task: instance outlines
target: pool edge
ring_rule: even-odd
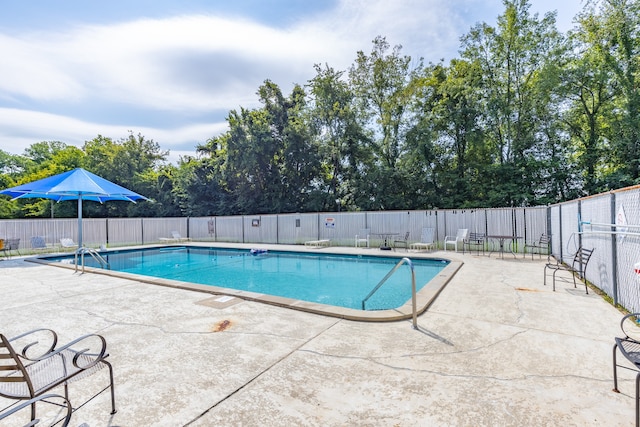
[[[311,313],[355,321],[378,322],[387,322],[411,319],[413,315],[413,307],[411,298],[399,308],[384,310],[366,311],[311,302],[270,295],[213,286],[196,284],[174,280],[155,278],[134,274],[89,267],[85,267],[86,272],[121,278],[144,283],[216,295],[232,296],[244,300],[258,302]],[[449,263],[437,276],[432,279],[416,293],[416,309],[417,315],[424,313],[456,273],[462,266],[464,262],[458,260],[446,259]],[[376,253],[369,249],[362,251],[355,251],[359,254],[400,259],[412,255],[416,255],[413,259],[445,259],[441,257],[434,257],[432,253],[417,252],[413,253],[409,252],[403,254],[395,252]],[[76,270],[76,265],[47,262],[47,255],[25,259],[28,261],[45,265]],[[260,247],[275,250],[289,250],[297,252],[316,252],[296,245],[260,245]],[[323,253],[348,254],[354,254],[354,249],[346,247],[328,247],[318,251]],[[227,244],[222,247],[245,249],[257,247],[255,245],[239,244],[231,245]],[[221,247],[217,243],[207,242],[201,245]],[[144,248],[163,247],[168,245],[145,245]],[[199,246],[196,242],[190,242],[190,245]]]

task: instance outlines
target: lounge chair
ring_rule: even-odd
[[[584,281],[586,294],[588,294],[588,288],[585,276],[586,269],[593,252],[593,249],[579,248],[573,258],[571,265],[565,264],[560,262],[552,263],[546,263],[544,271],[544,285],[546,285],[547,269],[553,271],[553,291],[555,291],[555,284],[557,279],[559,280],[568,281],[564,278],[557,278],[555,274],[559,271],[566,271],[572,274],[573,283],[575,288],[577,287],[576,276],[580,280]]]
[[[359,247],[359,243],[366,244],[366,248],[370,247],[370,229],[361,229],[355,237],[355,247]]]
[[[181,242],[188,241],[191,239],[182,237],[180,233],[177,231],[172,231],[171,234],[172,237],[163,237],[159,238],[160,241],[171,242]]]
[[[310,247],[315,247],[317,248],[322,247],[326,247],[330,246],[330,240],[328,239],[321,239],[319,240],[315,240],[307,241],[305,242],[305,246]]]
[[[410,248],[414,250],[418,250],[422,249],[426,250],[435,248],[434,235],[434,228],[423,228],[422,230],[420,242],[411,243]]]
[[[95,394],[99,394],[108,389],[111,391],[112,414],[116,413],[112,365],[107,360],[106,341],[102,336],[94,334],[85,335],[61,347],[57,347],[58,335],[51,329],[35,329],[10,339],[0,333],[0,358],[2,362],[0,372],[0,397],[16,400],[28,400],[37,398],[60,386],[64,386],[64,398],[70,402],[68,390],[69,384],[93,374],[106,366],[109,371],[110,384]],[[34,400],[31,404],[31,420],[36,420],[36,403]]]
[[[613,391],[619,393],[617,377],[617,367],[631,370],[636,372],[635,388],[636,394],[635,398],[636,406],[635,416],[636,418],[636,426],[640,425],[640,337],[638,333],[638,328],[635,324],[640,317],[640,313],[631,313],[623,317],[620,324],[624,337],[616,337],[613,349],[613,370],[614,386]],[[632,367],[619,364],[617,360],[617,350],[634,366]]]
[[[463,245],[468,233],[468,229],[458,229],[456,236],[445,236],[444,243],[444,250],[447,251],[447,245],[454,245],[455,251],[458,252],[458,244]]]
[[[78,246],[78,244],[74,242],[71,238],[61,238],[60,241],[62,248],[70,249],[73,248],[77,248]]]

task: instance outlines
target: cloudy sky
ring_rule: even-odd
[[[294,83],[304,84],[315,75],[313,64],[327,64],[337,70],[346,70],[354,60],[358,50],[370,53],[374,37],[382,34],[391,45],[403,45],[403,54],[433,62],[458,56],[459,40],[475,23],[484,22],[493,25],[504,9],[501,0],[128,0],[68,0],[53,2],[49,0],[0,0],[0,150],[21,155],[30,144],[42,141],[59,141],[78,146],[100,135],[117,139],[140,133],[170,152],[170,160],[174,162],[182,155],[194,155],[196,145],[226,130],[225,118],[231,109],[257,107],[255,92],[265,79],[273,80],[287,96]],[[572,27],[572,20],[581,9],[581,0],[531,0],[531,12],[541,14],[557,10],[558,29],[565,31]]]

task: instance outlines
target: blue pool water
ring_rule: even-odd
[[[168,247],[150,249],[114,251],[103,254],[112,270],[142,275],[272,295],[362,310],[362,301],[397,263],[400,259],[369,256],[359,256],[271,251],[264,253],[253,253],[248,250],[193,247]],[[391,276],[385,283],[366,303],[366,310],[392,309],[401,306],[411,298],[411,269],[404,265]],[[417,291],[446,267],[448,261],[436,259],[423,260],[413,260]],[[100,267],[90,256],[85,256],[85,266]],[[70,262],[68,257],[60,257],[55,260]]]

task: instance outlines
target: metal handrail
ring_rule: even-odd
[[[365,310],[365,303],[405,262],[409,266],[411,270],[412,280],[412,309],[413,325],[413,329],[418,329],[417,322],[416,295],[416,287],[415,274],[414,267],[412,261],[407,257],[403,257],[372,290],[362,301],[362,310]]]
[[[75,271],[78,272],[78,257],[80,254],[80,263],[82,267],[82,274],[85,270],[84,256],[88,253],[95,261],[99,263],[102,268],[110,269],[110,265],[108,261],[103,258],[97,251],[91,248],[82,247],[76,250],[75,257]]]

